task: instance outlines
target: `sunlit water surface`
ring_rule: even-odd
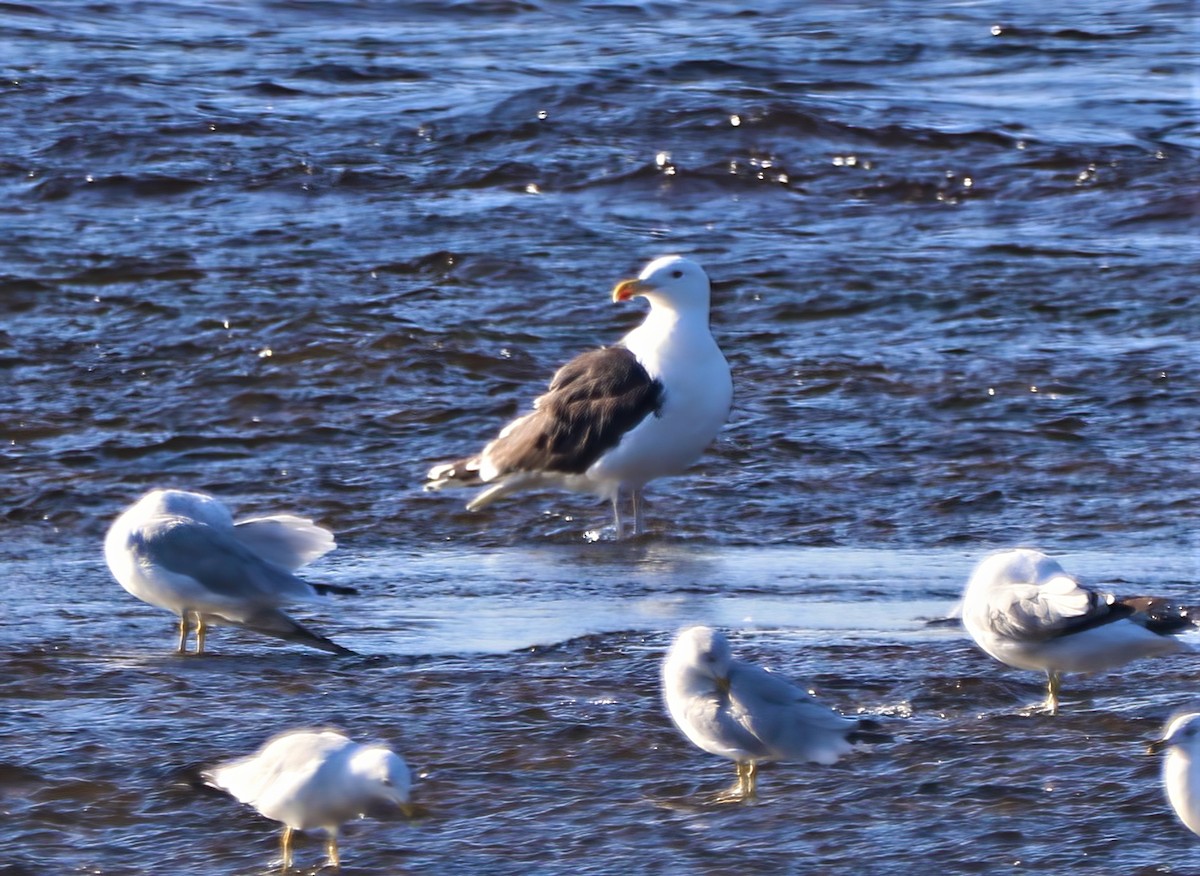
[[[994,664],[947,617],[975,560],[989,549],[1021,543],[1049,549],[1090,583],[1196,601],[1200,312],[1195,303],[1198,177],[1194,3],[1141,1],[1112,9],[1034,4],[420,2],[261,3],[2,3],[0,71],[0,439],[0,875],[275,872],[276,826],[196,782],[200,766],[248,751],[284,727],[325,724],[393,744],[415,767],[421,819],[353,824],[343,842],[344,873],[871,873],[1198,873],[1196,840],[1172,816],[1144,747],[1172,712],[1200,701],[1196,659],[1185,654],[1067,683],[1062,716],[1031,715],[1044,679]],[[650,485],[647,536],[613,543],[605,504],[580,496],[530,495],[469,515],[465,495],[420,492],[429,464],[476,447],[534,396],[559,363],[635,325],[641,308],[608,303],[612,284],[669,250],[696,257],[714,278],[714,330],[733,366],[737,400],[728,428],[688,476]],[[144,490],[161,484],[211,491],[245,514],[287,509],[334,529],[341,546],[308,573],[361,592],[296,610],[297,616],[363,656],[341,659],[217,628],[204,658],[174,656],[171,618],[123,593],[104,568],[99,546],[109,521]],[[728,629],[737,652],[806,684],[831,707],[875,717],[896,739],[826,767],[767,767],[755,805],[712,803],[733,780],[732,765],[693,749],[669,724],[658,696],[658,665],[675,629],[699,621]],[[319,841],[302,839],[297,862],[310,873],[324,861]]]

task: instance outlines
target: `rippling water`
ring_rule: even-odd
[[[949,611],[976,556],[1019,541],[1049,549],[1090,580],[1196,600],[1200,309],[1195,304],[1198,166],[1194,3],[1136,1],[1115,9],[1019,3],[616,3],[262,0],[254,3],[0,3],[0,73],[0,370],[0,576],[8,604],[0,619],[0,873],[266,873],[276,850],[272,824],[192,785],[195,766],[248,750],[281,727],[322,722],[394,742],[420,772],[421,821],[354,826],[345,844],[346,872],[909,872],[933,862],[948,872],[1195,872],[1195,840],[1172,818],[1141,745],[1173,710],[1199,697],[1194,660],[1179,656],[1068,684],[1063,717],[1024,717],[1042,682],[991,663],[954,628],[924,624]],[[609,510],[587,497],[545,493],[467,514],[464,494],[419,492],[427,465],[476,446],[531,399],[558,363],[633,326],[641,310],[607,303],[612,283],[669,250],[696,257],[714,278],[714,329],[735,370],[735,412],[717,444],[686,477],[650,485],[647,536],[632,543],[585,542]],[[360,587],[360,598],[321,604],[312,625],[368,656],[345,662],[219,629],[204,660],[174,658],[169,618],[122,593],[99,559],[107,522],[148,486],[208,489],[245,513],[281,508],[313,516],[337,532],[341,547],[312,574]],[[774,767],[755,806],[708,806],[733,773],[677,736],[657,700],[657,664],[673,630],[694,620],[729,628],[739,650],[811,685],[831,706],[879,715],[899,739],[830,768]],[[298,859],[315,868],[322,852],[309,841]]]

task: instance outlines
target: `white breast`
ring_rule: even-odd
[[[620,443],[601,457],[588,471],[589,477],[598,480],[615,480],[628,487],[639,487],[654,478],[680,473],[693,463],[714,440],[727,419],[732,401],[732,383],[729,366],[707,327],[707,313],[702,320],[694,316],[654,311],[643,324],[629,333],[622,342],[638,359],[651,377],[660,381],[664,388],[664,402],[658,414],[649,416],[623,437]]]

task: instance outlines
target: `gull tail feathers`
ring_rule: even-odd
[[[315,648],[330,653],[341,655],[354,655],[355,652],[309,630],[278,609],[262,611],[239,621],[237,625],[249,630]]]
[[[1162,635],[1171,635],[1188,631],[1200,625],[1200,607],[1181,605],[1163,597],[1134,596],[1122,598],[1118,601],[1132,611],[1130,619],[1136,621],[1152,632]]]
[[[894,742],[894,736],[886,732],[878,722],[870,719],[860,719],[858,725],[846,735],[847,741],[856,744],[876,744]]]
[[[340,595],[349,596],[358,595],[359,591],[355,587],[325,583],[310,582],[309,583],[318,595],[324,596],[329,595]]]
[[[529,479],[518,477],[512,477],[493,484],[487,489],[477,495],[465,507],[472,512],[483,509],[504,497],[521,489],[521,486]]]
[[[475,456],[433,466],[429,470],[426,475],[425,491],[437,491],[446,486],[477,486],[483,483],[479,473],[480,457]]]

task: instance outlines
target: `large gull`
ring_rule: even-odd
[[[754,798],[759,762],[797,761],[831,765],[860,742],[889,741],[889,735],[873,732],[872,723],[844,716],[819,702],[807,692],[767,670],[734,658],[724,634],[703,625],[683,629],[673,641],[662,666],[662,689],[668,713],[680,731],[701,750],[735,761],[738,783],[717,799],[728,802]]]
[[[338,831],[342,823],[368,815],[387,815],[396,810],[412,816],[410,800],[411,775],[402,757],[382,745],[360,745],[334,730],[292,730],[271,739],[254,754],[213,767],[203,773],[206,780],[267,817],[284,824],[281,836],[282,867],[286,870],[292,866],[293,832],[322,828],[328,836],[329,865],[339,868]]]
[[[695,461],[716,436],[728,417],[732,396],[730,369],[709,328],[710,283],[702,267],[674,254],[651,261],[636,279],[621,281],[611,294],[615,302],[643,296],[651,307],[643,323],[616,344],[583,353],[559,369],[530,412],[509,423],[479,454],[430,468],[426,490],[450,485],[485,486],[466,506],[471,511],[482,509],[508,494],[522,490],[553,487],[592,493],[612,501],[617,538],[624,534],[620,498],[627,493],[632,501],[634,533],[642,531],[641,489],[652,479],[681,473]]]
[[[1058,711],[1062,675],[1069,673],[1084,673],[1112,669],[1139,658],[1192,649],[1172,635],[1194,627],[1188,609],[1175,606],[1165,599],[1142,597],[1120,598],[1084,587],[1055,560],[1040,551],[1024,548],[999,551],[983,559],[972,573],[965,590],[962,605],[962,622],[980,648],[1000,662],[1019,669],[1044,671],[1048,677],[1047,696],[1042,708],[1053,715]]]
[[[105,554],[108,566],[121,586],[136,598],[179,615],[179,653],[185,653],[190,629],[196,630],[196,653],[203,653],[207,628],[211,624],[229,624],[339,654],[351,654],[349,650],[308,630],[279,609],[284,602],[311,599],[326,592],[354,592],[351,588],[306,582],[292,572],[335,548],[333,534],[311,521],[290,515],[275,515],[235,521],[225,505],[207,494],[171,489],[156,489],[146,494],[113,522],[105,539]]]

